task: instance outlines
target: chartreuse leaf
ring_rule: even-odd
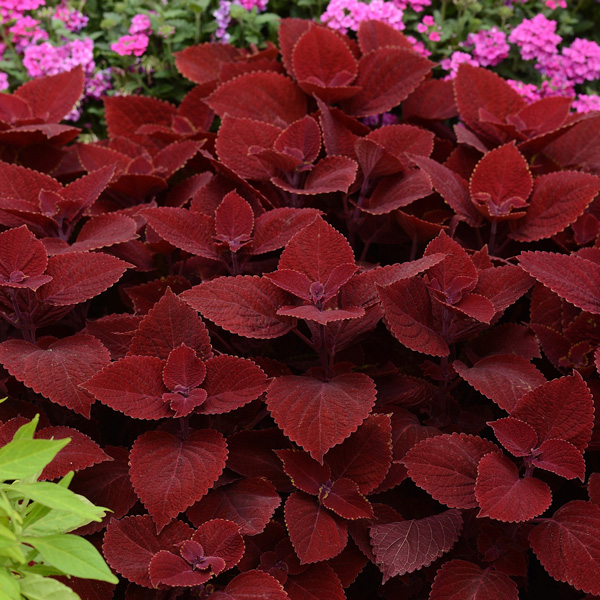
[[[16,431],[12,439],[15,440],[33,440],[34,433],[39,421],[39,414],[36,414],[34,418],[30,422],[23,425]]]
[[[6,569],[0,568],[0,600],[21,600],[20,585],[17,579],[14,578]]]
[[[23,537],[22,541],[32,545],[41,555],[46,563],[70,575],[83,578],[118,583],[118,579],[113,575],[100,554],[92,544],[81,537],[69,534],[40,537]]]
[[[48,507],[62,511],[67,511],[85,518],[100,522],[105,513],[105,509],[95,506],[81,496],[54,483],[48,482],[37,482],[33,483],[15,484],[6,487],[10,489],[11,494],[15,492],[29,499]]]
[[[2,557],[6,557],[10,559],[15,563],[19,563],[24,564],[26,560],[21,550],[20,544],[16,536],[13,531],[0,522],[0,561]]]
[[[29,600],[80,600],[80,596],[70,588],[59,581],[34,574],[27,574],[20,582],[21,590],[21,594]]]
[[[10,442],[0,449],[0,480],[7,480],[22,479],[33,475],[40,472],[56,455],[61,449],[69,443],[70,438],[66,438],[59,440],[37,440],[18,439]]]

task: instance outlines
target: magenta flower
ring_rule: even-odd
[[[111,49],[118,54],[122,56],[132,55],[139,56],[143,55],[147,48],[149,40],[148,36],[144,34],[137,34],[133,35],[124,35],[115,42],[111,44]]]

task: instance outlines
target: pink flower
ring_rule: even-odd
[[[582,113],[586,113],[592,111],[600,111],[600,96],[596,95],[591,95],[579,94],[572,104],[572,108],[577,112]]]
[[[136,14],[132,19],[131,24],[129,28],[129,34],[133,35],[137,34],[141,34],[150,35],[152,31],[150,19],[147,14]]]
[[[413,36],[407,35],[407,39],[413,46],[413,50],[422,56],[426,58],[430,56],[431,52],[427,49],[422,41],[419,41],[415,38]]]
[[[558,2],[555,0],[545,0],[545,6],[551,9],[551,10],[555,10],[558,6],[561,8],[566,9],[567,5],[565,0],[558,0]]]
[[[321,21],[331,28],[345,34],[348,30],[357,31],[361,21],[373,19],[381,21],[389,25],[398,30],[402,30],[406,27],[402,21],[403,15],[403,10],[397,7],[394,2],[387,2],[383,0],[373,0],[369,5],[359,0],[331,0],[326,10],[321,17]]]
[[[441,37],[439,32],[437,31],[433,31],[428,34],[428,37],[431,42],[432,41],[436,42],[440,41]]]
[[[8,77],[7,73],[1,72],[0,73],[0,91],[4,91],[8,89],[9,85],[8,81]]]
[[[111,49],[118,54],[122,56],[132,55],[139,56],[143,55],[147,48],[149,40],[148,36],[144,34],[136,34],[134,35],[125,35],[118,39],[117,42],[111,44]]]
[[[465,46],[474,46],[472,52],[473,56],[482,67],[495,66],[508,57],[510,47],[506,41],[506,34],[494,27],[489,30],[483,30],[477,33],[470,33],[467,37]]]
[[[17,22],[8,29],[9,33],[12,34],[12,41],[17,51],[22,52],[26,46],[48,39],[48,33],[39,26],[41,22],[29,16],[23,16],[16,21]]]
[[[557,54],[557,46],[563,39],[555,33],[557,22],[547,19],[543,14],[539,14],[531,19],[525,19],[517,26],[513,30],[509,36],[508,41],[517,45],[520,49],[521,57],[525,60],[537,60],[539,64],[542,64],[551,57]]]
[[[530,103],[537,100],[541,97],[540,93],[536,85],[532,84],[527,84],[521,81],[507,79],[506,82],[526,100],[526,102]]]
[[[75,9],[70,9],[66,4],[65,0],[59,5],[57,6],[53,18],[60,20],[64,23],[67,29],[72,32],[77,32],[84,28],[87,25],[89,18],[79,11]]]
[[[476,60],[474,60],[472,56],[464,52],[456,51],[448,58],[444,59],[440,62],[440,66],[445,70],[450,72],[449,75],[444,79],[452,79],[456,76],[458,68],[463,62],[475,66],[479,66]]]

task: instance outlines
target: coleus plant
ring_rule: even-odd
[[[76,530],[101,551],[121,583],[61,580],[85,600],[136,599],[290,600],[364,598],[574,598],[600,596],[600,431],[594,419],[600,391],[600,231],[597,114],[571,115],[569,99],[550,98],[528,105],[500,77],[464,64],[453,82],[433,79],[433,64],[415,53],[403,34],[375,20],[362,23],[354,40],[309,21],[282,20],[278,45],[245,52],[225,45],[203,44],[183,50],[175,59],[181,73],[196,85],[179,105],[131,95],[106,99],[108,139],[85,144],[59,122],[80,95],[80,70],[37,81],[34,88],[48,99],[42,107],[31,83],[0,101],[0,332],[1,385],[9,400],[0,405],[0,445],[40,413],[39,439],[72,439],[41,477],[53,481],[75,471],[70,488],[113,513]],[[391,110],[398,123],[379,128],[380,115]]]

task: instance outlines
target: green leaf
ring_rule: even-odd
[[[79,596],[70,588],[64,584],[54,579],[50,579],[39,575],[32,574],[28,574],[20,581],[21,589],[21,593],[29,600],[81,600]]]
[[[45,562],[57,568],[70,575],[88,579],[94,579],[117,584],[119,580],[113,575],[100,554],[90,542],[76,535],[65,534],[42,537],[43,538],[26,537],[22,538],[24,542],[32,545],[42,556]]]
[[[21,600],[20,586],[18,581],[5,569],[0,567],[0,600]]]
[[[69,438],[57,440],[15,440],[8,443],[0,449],[0,480],[9,480],[20,479],[34,475],[42,471],[45,466],[53,460],[57,453],[69,443]]]
[[[19,428],[13,436],[13,440],[32,440],[34,433],[39,421],[39,414],[36,414],[34,418],[30,422],[25,424]]]
[[[37,503],[35,507],[41,507],[47,512],[30,521],[24,519],[24,525],[23,534],[29,536],[44,536],[70,532],[90,522],[90,519],[69,512],[49,509]]]
[[[49,482],[33,482],[35,483],[17,484],[13,484],[8,488],[9,494],[16,492],[45,506],[58,510],[70,512],[95,521],[101,521],[105,514],[107,509],[95,506],[88,500],[84,497],[64,488],[57,484]]]

